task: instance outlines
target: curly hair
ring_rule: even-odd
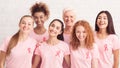
[[[47,18],[48,20],[50,13],[48,6],[47,7],[46,3],[40,2],[36,3],[30,8],[30,10],[33,17],[35,13],[38,12],[43,12]]]

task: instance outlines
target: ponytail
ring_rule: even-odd
[[[7,50],[6,53],[7,57],[11,52],[12,48],[13,48],[17,45],[19,37],[19,30],[17,33],[13,35],[8,44]]]

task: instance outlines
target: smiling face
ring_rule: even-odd
[[[75,19],[75,13],[71,10],[65,12],[64,11],[63,18],[65,25],[66,26],[70,27],[74,25]]]
[[[36,14],[35,12],[33,16],[35,21],[35,22],[38,27],[44,26],[44,22],[46,21],[46,17],[44,13],[42,12],[36,12]]]
[[[33,29],[33,27],[34,21],[32,17],[23,17],[20,22],[19,24],[20,32],[27,34],[31,32]]]
[[[87,38],[87,33],[84,27],[80,25],[81,26],[77,26],[75,31],[76,35],[76,36],[80,42],[85,42],[86,36]]]
[[[49,35],[53,37],[57,37],[58,35],[62,33],[62,24],[58,21],[53,21],[49,26],[48,32],[49,30]]]
[[[97,20],[97,24],[100,30],[101,29],[106,29],[108,25],[108,19],[106,14],[105,13],[102,13],[98,16]]]

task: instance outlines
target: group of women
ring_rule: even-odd
[[[84,20],[80,20],[76,21],[76,15],[74,11],[74,10],[68,8],[63,10],[63,19],[64,23],[59,19],[53,19],[50,23],[47,31],[46,27],[45,29],[44,23],[49,19],[50,12],[48,7],[45,3],[41,2],[37,3],[36,3],[30,8],[31,12],[31,15],[24,15],[21,19],[18,26],[19,26],[19,31],[11,37],[7,37],[0,46],[0,68],[5,68],[3,67],[10,68],[118,68],[119,66],[119,53],[120,45],[118,37],[115,33],[113,22],[111,14],[107,11],[100,11],[97,16],[95,22],[95,31],[93,31],[88,21]],[[34,27],[34,22],[36,23],[36,27]]]

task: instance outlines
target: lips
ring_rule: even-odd
[[[53,30],[49,30],[50,32],[50,33],[54,34],[55,32]]]

